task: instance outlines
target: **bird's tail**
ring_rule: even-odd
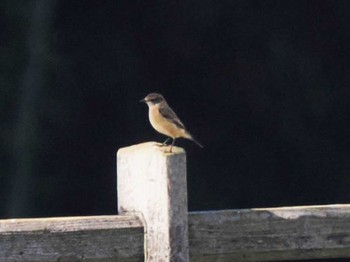
[[[190,139],[200,147],[203,148],[203,145],[192,137],[192,139]]]
[[[198,142],[188,131],[186,135],[188,135],[187,138],[195,143],[200,147],[203,148],[203,145],[199,142]]]

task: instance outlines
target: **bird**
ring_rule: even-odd
[[[139,101],[147,104],[149,109],[149,120],[153,128],[158,132],[168,137],[161,145],[165,146],[171,137],[172,142],[169,153],[170,151],[170,154],[177,138],[183,138],[188,139],[196,143],[199,147],[203,148],[202,144],[197,141],[189,132],[173,110],[170,107],[163,96],[157,93],[150,93],[144,98]]]

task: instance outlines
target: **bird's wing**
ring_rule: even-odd
[[[185,127],[184,125],[177,116],[173,110],[169,107],[163,108],[165,107],[160,107],[159,109],[159,113],[170,122],[174,124],[178,127],[182,129],[185,129]]]

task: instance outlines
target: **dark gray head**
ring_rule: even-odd
[[[140,102],[145,102],[148,106],[152,106],[163,102],[165,101],[164,97],[160,94],[156,93],[151,93],[147,95],[144,99],[140,100]]]

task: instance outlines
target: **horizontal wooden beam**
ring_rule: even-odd
[[[324,206],[310,206],[233,210],[190,213],[189,220],[190,262],[199,261],[203,262],[210,261],[222,262],[241,261],[266,261],[331,258],[350,258],[350,205],[326,205]]]
[[[143,245],[144,233],[142,223],[134,216],[101,216],[79,217],[46,218],[24,219],[14,219],[0,220],[0,261],[102,261],[106,262],[111,261],[143,261]]]
[[[266,261],[332,258],[350,258],[350,205],[327,205],[323,206],[307,206],[293,207],[194,212],[189,212],[189,227],[190,261],[216,261],[220,262],[231,261]],[[111,216],[77,217],[0,220],[0,261],[104,261],[144,261],[144,230],[142,224],[135,216],[119,215]]]

